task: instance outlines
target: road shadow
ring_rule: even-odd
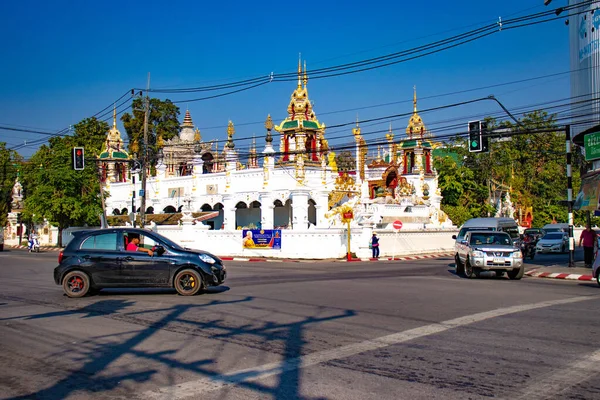
[[[83,363],[80,367],[70,369],[67,375],[50,386],[32,393],[11,398],[11,400],[37,399],[56,400],[83,394],[133,397],[141,394],[127,390],[127,382],[141,383],[151,381],[158,372],[157,363],[165,367],[169,376],[189,375],[182,372],[194,373],[198,379],[209,380],[215,389],[223,391],[223,399],[236,386],[258,393],[261,398],[284,399],[310,399],[301,395],[301,376],[302,358],[307,341],[305,334],[306,328],[330,321],[351,317],[357,314],[352,310],[326,311],[330,315],[320,316],[324,309],[319,307],[314,315],[301,317],[286,313],[286,323],[265,322],[233,325],[219,317],[219,307],[254,302],[254,298],[249,296],[244,298],[229,300],[214,299],[203,304],[179,304],[158,309],[127,311],[136,302],[127,300],[101,300],[78,309],[38,314],[21,317],[28,319],[51,318],[68,315],[75,315],[85,318],[96,315],[108,315],[118,314],[118,319],[138,321],[142,329],[127,333],[132,337],[124,338],[120,335],[110,335],[118,341],[102,342],[98,338],[90,339],[76,350],[69,348],[62,355]],[[205,333],[204,337],[221,342],[221,348],[235,339],[243,346],[251,336],[267,346],[266,351],[282,354],[282,361],[269,370],[267,375],[259,368],[229,373],[216,373],[219,351],[195,361],[181,361],[174,356],[184,345],[174,349],[163,351],[142,350],[141,344],[158,333],[173,326],[180,327],[181,333],[197,331]],[[134,372],[128,371],[107,376],[110,366],[125,356],[153,362],[136,362],[137,366],[154,364],[154,368],[141,366]],[[204,321],[193,320],[185,314],[195,310],[206,310],[205,315],[215,315]],[[262,383],[260,379],[267,376],[276,377],[274,386]],[[154,319],[141,321],[140,316],[145,314]],[[324,396],[309,400],[327,400]],[[291,316],[297,321],[289,322]],[[217,293],[229,288],[221,288]],[[106,393],[113,390],[117,393]]]

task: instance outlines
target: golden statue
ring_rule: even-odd
[[[328,153],[328,157],[329,165],[334,173],[337,173],[338,171],[337,164],[335,159],[336,155],[335,152],[331,151]]]

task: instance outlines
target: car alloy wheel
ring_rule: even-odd
[[[465,263],[464,269],[464,273],[466,277],[470,279],[475,278],[477,274],[476,274],[475,270],[472,266],[469,259],[467,259]]]
[[[81,271],[72,271],[65,275],[63,279],[63,289],[67,296],[73,298],[79,298],[85,296],[88,292],[90,288],[90,282],[89,278],[87,274]]]
[[[202,278],[197,271],[190,269],[186,269],[177,273],[175,277],[174,284],[175,288],[180,295],[187,296],[191,296],[196,294],[202,289],[203,285]]]

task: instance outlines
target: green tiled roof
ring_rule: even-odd
[[[99,158],[102,159],[113,158],[120,159],[127,159],[128,157],[128,155],[126,153],[117,151],[112,153],[112,157],[111,156],[108,152],[104,152],[100,154]]]
[[[408,141],[404,141],[401,145],[401,148],[412,148],[416,147],[417,143],[416,140],[406,140]]]
[[[319,127],[317,123],[313,121],[305,121],[307,120],[303,121],[303,127],[307,128],[318,129]]]
[[[294,121],[289,121],[284,123],[282,127],[282,129],[298,128],[298,121],[296,120],[292,120]]]

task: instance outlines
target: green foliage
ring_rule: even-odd
[[[149,102],[148,135],[148,155],[151,165],[155,166],[156,158],[154,155],[158,154],[157,138],[160,137],[164,140],[169,140],[178,134],[180,125],[178,119],[180,112],[179,107],[174,104],[168,99],[164,101],[152,97]],[[129,140],[129,151],[131,155],[141,154],[143,141],[144,129],[144,103],[143,99],[138,97],[133,100],[132,105],[133,114],[124,113],[121,118]]]
[[[342,172],[350,171],[354,171],[356,166],[355,165],[355,159],[351,151],[345,150],[336,155],[336,162],[338,170]]]
[[[23,184],[26,195],[24,205],[23,218],[28,221],[39,222],[46,219],[59,228],[59,232],[68,226],[99,225],[98,217],[102,210],[101,205],[98,170],[95,160],[102,148],[109,126],[104,122],[93,118],[83,120],[75,126],[75,132],[73,136],[61,137],[52,137],[47,145],[42,146],[32,157],[29,163],[24,165],[23,174]],[[83,171],[73,171],[71,155],[72,148],[77,146],[83,146],[86,150],[86,165]]]
[[[10,150],[6,148],[6,143],[0,142],[0,229],[7,225],[7,214],[11,211],[12,195],[12,191],[17,175],[17,171],[21,158],[14,150]]]
[[[465,137],[457,137],[449,146],[462,162],[458,163],[451,157],[435,158],[434,164],[439,174],[439,186],[443,196],[442,207],[456,225],[471,217],[495,215],[495,207],[489,202],[490,192],[498,187],[510,191],[511,199],[517,211],[516,219],[520,208],[533,207],[534,217],[533,226],[541,226],[552,221],[567,222],[567,208],[558,202],[566,199],[565,133],[557,128],[553,115],[549,115],[544,111],[536,111],[523,116],[518,127],[508,121],[498,125],[494,119],[488,118],[488,130],[492,131],[498,128],[508,128],[511,132],[544,131],[537,133],[517,133],[501,139],[495,138],[491,140],[489,145],[490,151],[486,153],[469,153]],[[582,161],[580,156],[574,157],[573,180],[576,185],[579,180],[579,172],[577,166]]]

